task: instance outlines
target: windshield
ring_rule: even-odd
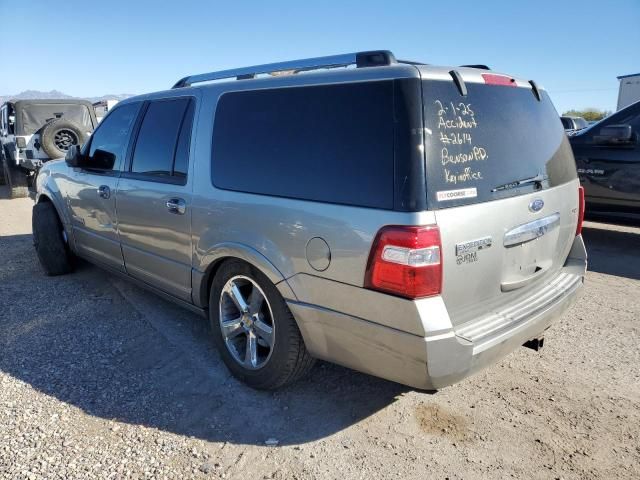
[[[540,90],[541,98],[539,102],[530,89],[526,88],[467,83],[468,96],[461,96],[453,81],[425,80],[423,84],[425,134],[425,148],[427,164],[427,193],[430,210],[482,202],[524,194],[565,183],[576,178],[576,170],[572,152],[562,126],[557,120],[558,116],[546,92]],[[525,181],[533,178],[540,181]]]
[[[88,132],[93,131],[93,126],[91,116],[87,106],[80,104],[64,104],[31,104],[27,105],[22,108],[22,130],[24,135],[29,135],[34,133],[51,120],[58,118],[63,118],[71,121],[84,128]]]

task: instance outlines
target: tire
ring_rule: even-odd
[[[304,376],[312,367],[315,361],[308,352],[294,318],[276,287],[265,275],[245,262],[238,260],[228,260],[220,267],[213,280],[209,298],[209,316],[213,337],[223,361],[234,376],[254,389],[273,390],[294,382]],[[228,342],[225,338],[220,320],[222,313],[223,321],[228,317],[232,318],[242,313],[226,289],[224,296],[222,290],[232,282],[245,297],[247,304],[254,305],[253,296],[257,285],[257,292],[263,295],[264,300],[258,308],[249,307],[249,312],[239,324],[240,332]],[[249,356],[242,355],[242,344],[248,350],[250,334],[247,329],[256,331],[257,344],[256,365],[252,365]],[[271,346],[267,354],[268,341],[264,340],[265,324],[271,327]],[[243,323],[251,317],[256,321],[249,327]],[[247,358],[242,365],[238,359],[238,352],[240,358]],[[241,347],[233,348],[233,342],[237,343]],[[234,321],[224,323],[230,326]]]
[[[34,245],[40,262],[46,274],[50,276],[60,275],[70,273],[73,269],[73,256],[64,237],[62,225],[54,206],[51,202],[46,201],[34,205],[32,213],[32,221]]]
[[[5,172],[4,163],[4,148],[1,143],[0,146],[0,185],[6,185],[7,183]]]
[[[82,145],[86,140],[86,135],[80,126],[73,122],[63,118],[59,118],[51,121],[44,125],[40,132],[41,137],[40,141],[43,151],[52,159],[64,157],[71,145]]]
[[[5,181],[9,188],[10,198],[22,198],[27,197],[29,193],[28,184],[28,179],[26,174],[20,167],[11,165],[6,155],[3,155],[2,164],[3,173]]]

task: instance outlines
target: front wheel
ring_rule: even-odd
[[[68,246],[65,233],[55,208],[52,203],[47,201],[34,205],[32,213],[32,224],[34,245],[40,262],[46,274],[52,276],[65,274],[73,271],[73,256]]]
[[[314,359],[309,355],[294,318],[277,289],[264,274],[242,261],[232,260],[224,263],[216,274],[212,286],[209,299],[211,328],[222,359],[233,375],[255,389],[275,389],[294,382],[308,372],[314,364]]]

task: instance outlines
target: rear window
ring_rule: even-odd
[[[212,182],[218,188],[253,193],[376,208],[391,209],[394,204],[394,124],[393,81],[257,90],[226,93],[219,100],[216,112],[212,153]]]
[[[541,186],[533,183],[519,186],[518,181],[538,176],[546,179],[541,182],[542,188],[548,188],[565,183],[576,178],[576,170],[572,152],[556,111],[546,93],[541,90],[541,101],[537,100],[530,89],[525,88],[467,83],[468,96],[461,96],[453,81],[423,81],[425,136],[425,148],[427,163],[427,192],[429,209],[436,209],[489,201],[532,192]]]

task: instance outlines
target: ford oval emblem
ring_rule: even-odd
[[[529,210],[532,212],[539,212],[544,206],[544,201],[541,199],[536,199],[529,203]]]

